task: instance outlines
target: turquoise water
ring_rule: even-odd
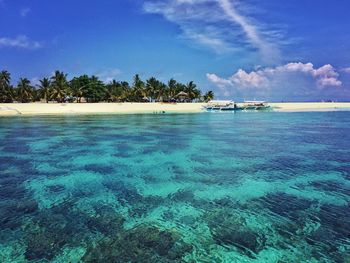
[[[0,262],[299,262],[350,262],[350,112],[289,113],[265,112],[239,112],[235,113],[211,113],[172,115],[21,117],[0,118]]]

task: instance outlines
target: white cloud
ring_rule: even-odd
[[[13,48],[32,49],[37,49],[42,47],[42,44],[39,42],[30,40],[27,36],[23,35],[20,35],[14,38],[2,37],[0,37],[0,48],[7,47]]]
[[[38,77],[34,77],[30,79],[31,85],[37,87],[35,86],[40,85],[40,78]]]
[[[20,9],[20,16],[24,18],[31,12],[31,9],[26,7],[27,8],[24,8]]]
[[[268,80],[261,72],[252,72],[248,73],[241,69],[239,70],[238,70],[236,74],[235,74],[231,77],[231,81],[236,85],[240,86],[241,87],[251,87],[255,88],[266,87]]]
[[[220,39],[220,37],[212,35],[213,36],[208,36],[207,34],[203,34],[195,32],[191,32],[190,30],[186,30],[184,35],[183,38],[192,40],[202,45],[210,47],[213,50],[217,53],[220,54],[233,50],[224,40]]]
[[[219,3],[224,12],[231,21],[241,26],[242,29],[245,33],[249,42],[254,46],[258,48],[265,61],[271,59],[271,55],[272,56],[277,59],[279,55],[279,51],[277,47],[271,43],[270,43],[262,38],[256,25],[254,25],[250,22],[249,22],[247,18],[239,14],[233,4],[228,0],[218,0]]]
[[[317,82],[319,86],[324,87],[330,86],[339,87],[342,85],[342,82],[336,78],[332,77],[330,78],[320,78]]]
[[[350,67],[346,67],[348,68],[344,68],[340,71],[342,71],[346,73],[350,73]]]
[[[272,68],[270,67],[258,69],[254,71],[248,72],[240,68],[238,71],[228,78],[221,78],[215,74],[209,73],[207,75],[208,80],[217,86],[225,95],[239,92],[242,93],[252,93],[256,92],[260,94],[267,94],[272,90],[292,85],[294,83],[293,89],[296,90],[300,88],[296,85],[300,85],[299,81],[304,81],[311,87],[313,82],[313,86],[320,90],[330,87],[342,87],[342,82],[338,79],[339,74],[334,67],[328,64],[316,69],[312,63],[305,63],[297,62],[295,63],[290,63]]]
[[[207,72],[207,77],[208,79],[219,87],[221,88],[225,88],[227,86],[231,86],[232,84],[231,80],[218,77],[216,74],[208,73]]]
[[[196,43],[210,48],[217,53],[222,53],[235,50],[257,50],[261,55],[262,60],[268,62],[277,61],[279,57],[279,53],[278,43],[280,43],[280,35],[277,31],[267,30],[261,21],[255,22],[243,11],[245,6],[242,2],[234,1],[235,6],[228,0],[147,0],[143,6],[145,13],[159,14],[169,21],[179,26],[182,33],[182,38],[189,39]]]
[[[116,68],[112,68],[112,69],[103,70],[96,74],[102,81],[106,83],[110,82],[115,79],[121,74],[121,70]]]
[[[221,78],[214,74],[207,73],[207,78],[218,87],[220,91],[220,95],[227,97],[230,96],[231,92],[228,88],[229,87],[233,84],[232,83],[230,80]]]

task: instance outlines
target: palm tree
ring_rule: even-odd
[[[188,95],[189,98],[192,102],[192,100],[200,98],[200,90],[197,89],[196,86],[193,81],[190,81],[186,86],[185,91]]]
[[[52,98],[59,102],[63,102],[68,92],[69,85],[68,84],[67,78],[67,74],[64,74],[64,73],[57,70],[55,73],[55,74],[52,78],[51,76],[52,84],[52,89],[51,98]]]
[[[45,100],[47,104],[51,95],[51,82],[49,78],[44,78],[41,80],[39,80],[40,84],[38,85],[39,89],[40,98],[46,99]]]
[[[106,91],[105,100],[109,102],[113,102],[117,100],[116,97],[116,92],[118,87],[118,83],[117,81],[113,79],[111,82],[106,85]]]
[[[88,76],[86,75],[81,75],[83,76],[75,77],[70,81],[70,85],[71,95],[76,98],[78,103],[81,103],[81,100],[84,95],[87,88],[90,83],[90,80]]]
[[[160,82],[159,83],[157,90],[157,101],[159,101],[163,102],[165,97],[166,97],[167,90],[167,86],[164,83]]]
[[[152,77],[146,81],[146,89],[147,97],[150,97],[152,100],[156,98],[157,97],[158,99],[158,95],[160,90],[161,83],[156,78]]]
[[[105,100],[111,102],[122,101],[127,99],[128,93],[127,89],[122,85],[124,84],[116,81],[117,80],[112,80],[106,87],[106,93]]]
[[[145,88],[145,84],[140,78],[138,74],[137,73],[134,77],[133,86],[132,96],[133,98],[131,99],[138,101],[142,101],[142,100],[147,94]]]
[[[204,101],[206,102],[210,101],[214,99],[214,95],[213,91],[209,91],[205,93],[203,97]]]
[[[124,81],[123,81],[120,83],[122,92],[121,97],[120,99],[124,101],[131,101],[132,93],[132,91],[128,82]]]
[[[173,79],[173,78],[168,81],[168,95],[170,99],[176,98],[174,97],[178,94],[177,89],[177,84],[176,80]]]
[[[30,81],[26,78],[21,78],[18,83],[18,96],[21,102],[23,103],[31,101],[33,98],[32,90],[32,86],[30,85]]]
[[[96,102],[101,101],[105,98],[106,94],[106,87],[102,81],[97,78],[99,77],[95,76],[91,76],[91,78],[89,78],[89,82],[85,89],[84,90],[84,97],[86,97],[87,101],[90,102]]]
[[[84,75],[75,77],[68,82],[66,74],[57,70],[51,78],[43,78],[38,86],[38,89],[34,89],[27,78],[21,78],[16,87],[11,86],[10,82],[11,78],[9,71],[4,70],[0,72],[0,102],[12,102],[15,98],[22,102],[35,101],[43,98],[48,102],[51,98],[59,102],[63,102],[68,95],[76,98],[79,103],[84,96],[89,102],[110,101],[142,101],[146,96],[152,100],[161,101],[172,99],[182,92],[186,94],[186,97],[192,101],[198,99],[209,100],[214,98],[213,91],[208,91],[201,99],[201,92],[192,81],[185,85],[176,81],[175,79],[170,79],[166,85],[154,77],[152,77],[145,82],[143,82],[137,73],[134,77],[131,88],[128,82],[123,81],[119,82],[114,80],[106,85],[95,76]]]
[[[4,70],[0,72],[0,102],[9,102],[13,100],[13,95],[11,91],[10,80],[11,80],[11,76],[9,72],[5,70]]]

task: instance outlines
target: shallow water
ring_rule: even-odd
[[[241,262],[350,262],[350,117],[348,112],[286,113],[268,112],[239,112],[235,113],[214,113],[161,115],[26,117],[0,118],[0,262]]]

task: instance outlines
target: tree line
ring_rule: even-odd
[[[0,102],[5,103],[19,102],[24,103],[39,101],[44,101],[46,102],[53,101],[61,103],[64,102],[124,102],[143,102],[147,101],[164,102],[179,102],[208,101],[214,99],[214,94],[211,90],[203,94],[193,81],[183,84],[171,78],[166,84],[152,77],[144,81],[136,74],[131,85],[125,81],[119,81],[113,80],[106,84],[96,76],[82,75],[69,80],[64,72],[56,71],[52,77],[41,79],[37,85],[33,85],[29,79],[25,78],[20,78],[16,86],[11,85],[11,76],[8,71],[4,70],[0,72]]]

